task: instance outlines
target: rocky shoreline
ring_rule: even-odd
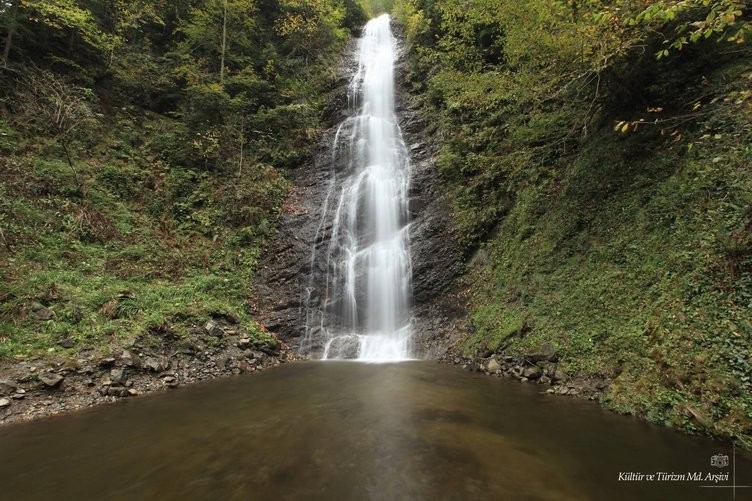
[[[486,352],[475,356],[467,356],[450,352],[441,357],[440,361],[460,367],[465,370],[482,373],[491,377],[513,378],[525,383],[531,383],[541,385],[548,394],[576,397],[588,400],[600,400],[602,394],[608,389],[609,381],[601,378],[587,378],[570,376],[561,367],[558,355],[551,350],[544,348],[540,352],[528,354],[523,356],[514,356],[501,353]]]
[[[268,342],[258,341],[245,334],[231,317],[208,319],[203,326],[196,326],[188,336],[178,338],[168,332],[148,332],[134,341],[104,353],[86,349],[73,353],[61,346],[61,351],[44,358],[39,357],[20,362],[6,361],[0,362],[0,425],[31,420],[171,389],[209,379],[256,372],[294,360],[295,357],[285,344],[277,341]]]

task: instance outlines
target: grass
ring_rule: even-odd
[[[552,345],[560,354],[567,372],[584,376],[606,376],[614,381],[604,400],[609,407],[673,427],[735,437],[749,446],[752,433],[752,359],[752,323],[749,313],[752,284],[752,254],[749,243],[749,211],[752,204],[752,153],[749,114],[731,120],[718,140],[689,150],[686,142],[665,151],[660,143],[648,155],[630,156],[645,146],[645,136],[614,138],[607,129],[591,140],[558,182],[529,186],[517,193],[516,202],[492,239],[484,245],[491,265],[475,267],[473,281],[477,287],[472,318],[475,332],[465,345],[465,350],[498,349],[509,335],[519,330],[523,320],[533,327],[527,335],[510,337],[509,352],[520,354],[538,351],[543,344]],[[741,133],[724,141],[723,136],[734,131]]]
[[[22,359],[89,348],[106,350],[115,345],[127,345],[145,333],[166,329],[179,339],[215,315],[229,315],[238,320],[240,329],[261,341],[270,339],[247,313],[252,277],[260,247],[279,213],[286,186],[281,176],[267,169],[248,167],[242,179],[234,175],[234,167],[198,171],[160,158],[158,144],[164,137],[154,137],[154,144],[140,131],[171,130],[173,121],[159,116],[140,117],[126,114],[116,117],[115,125],[76,145],[76,169],[83,181],[80,189],[71,168],[63,161],[56,145],[41,138],[29,138],[3,123],[0,144],[5,153],[0,181],[0,276],[0,358]],[[38,303],[55,313],[53,320],[41,321],[31,309]],[[74,348],[67,350],[58,344],[63,340],[73,340]]]
[[[439,43],[414,47],[409,78],[439,146],[436,162],[445,189],[453,205],[453,218],[470,265],[471,331],[460,348],[468,355],[496,351],[519,355],[534,353],[549,345],[558,353],[567,374],[612,380],[602,402],[612,409],[680,429],[726,437],[752,448],[752,198],[752,97],[747,89],[752,73],[748,54],[730,58],[719,44],[707,44],[660,62],[629,54],[600,82],[600,95],[583,83],[574,91],[570,76],[580,60],[569,57],[564,39],[549,65],[506,64],[470,71],[457,68],[450,52],[440,52],[442,39],[455,40],[438,31]],[[646,117],[638,131],[616,132],[613,125],[621,120]],[[521,44],[504,41],[505,50],[515,46],[535,59],[535,36]],[[659,125],[650,124],[656,117],[666,121]],[[422,77],[428,67],[432,77]]]

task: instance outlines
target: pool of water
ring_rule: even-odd
[[[349,362],[307,362],[283,366],[259,374],[226,379],[66,415],[0,428],[0,499],[212,499],[433,499],[652,500],[732,499],[734,453],[730,448],[709,440],[693,438],[602,410],[598,405],[573,399],[542,395],[540,387],[470,373],[431,362],[368,364]],[[736,451],[736,485],[752,485],[752,459]],[[657,480],[659,472],[680,474],[699,473],[704,480]],[[729,466],[710,466],[713,455],[728,456]],[[752,488],[737,487],[736,499],[752,499]],[[706,474],[728,475],[728,480],[705,480]],[[657,477],[626,480],[630,473]]]

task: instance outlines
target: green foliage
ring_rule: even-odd
[[[268,339],[247,312],[247,303],[260,248],[274,230],[287,192],[286,171],[307,160],[320,133],[323,106],[335,81],[333,75],[344,41],[364,20],[363,5],[353,0],[321,0],[314,2],[263,0],[113,0],[18,0],[0,7],[0,34],[8,68],[0,77],[0,357],[43,356],[65,338],[74,339],[77,348],[104,349],[165,328],[180,339],[211,315],[223,313],[239,318],[242,329],[261,340]],[[56,314],[52,320],[40,321],[32,311],[33,303],[42,303]]]
[[[752,294],[752,204],[749,171],[752,115],[748,90],[751,57],[746,45],[727,43],[746,24],[746,14],[727,10],[733,2],[640,2],[617,5],[601,1],[517,2],[507,1],[399,0],[393,12],[404,23],[410,47],[408,81],[424,111],[429,128],[439,142],[437,169],[452,203],[454,222],[469,259],[473,292],[470,334],[462,347],[467,353],[500,349],[519,356],[552,345],[569,375],[609,378],[613,383],[603,398],[607,406],[677,428],[734,437],[749,445],[752,434],[752,387],[749,382],[752,325],[747,318]],[[658,59],[654,55],[686,36],[682,51]],[[709,23],[726,23],[707,39],[692,34]],[[658,14],[676,8],[675,17]]]
[[[736,0],[663,0],[651,4],[631,20],[631,24],[644,25],[652,29],[673,28],[675,36],[664,41],[667,46],[656,53],[658,58],[667,57],[672,49],[679,49],[704,39],[716,38],[720,40],[742,44],[752,36],[752,24],[749,20],[747,2]]]

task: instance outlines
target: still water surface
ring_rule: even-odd
[[[731,454],[731,449],[711,441],[692,438],[604,411],[595,404],[540,394],[540,387],[482,376],[429,362],[374,365],[346,362],[307,362],[285,366],[252,376],[241,376],[35,422],[0,428],[0,499],[100,500],[111,499],[384,499],[650,500],[732,499],[732,488],[700,488],[713,482],[618,482],[619,472],[729,473],[729,481],[714,485],[731,485],[732,468],[710,467],[712,454]],[[736,484],[752,485],[752,460],[736,452]],[[752,499],[752,489],[738,488],[735,499]]]

